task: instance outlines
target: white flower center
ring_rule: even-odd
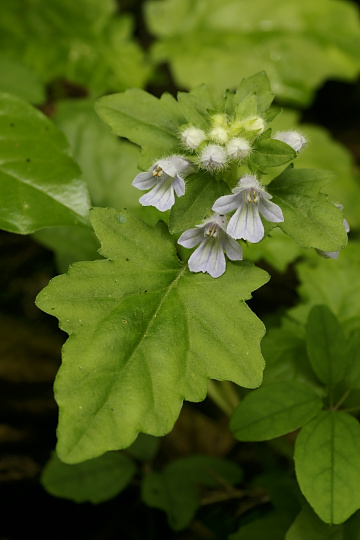
[[[222,230],[220,226],[215,223],[211,222],[206,225],[204,231],[204,236],[207,236],[212,238],[216,238]]]
[[[161,178],[161,177],[163,173],[163,171],[161,167],[159,166],[158,165],[154,171],[153,170],[152,176],[155,177]]]
[[[260,197],[259,192],[252,188],[245,190],[246,196],[246,200],[248,204],[258,204],[260,199]]]

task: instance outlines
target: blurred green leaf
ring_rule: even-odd
[[[238,83],[239,70],[244,77],[263,70],[268,74],[273,92],[284,101],[303,106],[310,103],[316,89],[328,78],[355,80],[360,68],[360,29],[357,6],[351,2],[331,0],[320,0],[315,3],[311,0],[256,0],[250,3],[246,0],[164,0],[160,1],[150,1],[145,4],[145,15],[149,30],[157,38],[152,48],[153,59],[158,62],[168,62],[177,85],[186,89],[205,82],[218,98],[225,88],[234,89]]]
[[[308,358],[313,369],[320,381],[332,388],[342,380],[346,367],[346,340],[341,326],[336,317],[326,305],[316,305],[310,311],[306,327],[306,342]]]
[[[166,512],[169,524],[172,529],[177,531],[186,528],[192,521],[201,502],[201,494],[204,488],[223,489],[224,483],[230,486],[234,485],[242,479],[242,472],[238,465],[232,462],[209,455],[192,455],[172,461],[162,472],[150,471],[144,478],[142,484],[142,499],[149,506],[162,509]]]
[[[83,462],[79,464],[71,465],[61,462],[58,457],[54,454],[43,470],[41,477],[41,482],[46,491],[55,496],[71,500],[78,503],[89,502],[96,504],[112,499],[127,487],[136,472],[136,466],[130,458],[121,453],[107,453],[95,459]]]
[[[0,228],[16,233],[27,234],[45,227],[58,226],[71,226],[75,225],[88,226],[89,196],[79,168],[71,156],[70,148],[64,136],[49,119],[22,99],[8,94],[0,93],[0,134],[2,141],[0,152],[0,175],[1,181],[0,198],[2,206]]]
[[[360,463],[359,459],[360,445],[360,427],[357,420],[344,412],[324,411],[302,428],[296,440],[294,457],[296,473],[300,488],[302,492],[319,517],[326,523],[337,524],[344,522],[360,507]]]

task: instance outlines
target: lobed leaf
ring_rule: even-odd
[[[68,274],[54,278],[37,298],[37,306],[59,319],[61,328],[71,336],[63,348],[63,362],[55,382],[55,396],[59,407],[58,454],[63,462],[74,463],[95,457],[107,451],[129,446],[140,432],[160,436],[171,430],[180,411],[183,400],[198,401],[205,399],[208,379],[231,380],[240,385],[253,388],[261,383],[264,364],[260,349],[260,340],[264,333],[264,327],[243,301],[251,298],[251,292],[266,282],[268,274],[247,262],[229,263],[225,274],[216,280],[207,275],[190,273],[177,257],[171,237],[163,223],[151,227],[126,211],[118,213],[114,210],[97,208],[91,211],[92,224],[102,245],[100,252],[107,260],[74,263]]]
[[[326,251],[338,251],[347,244],[347,235],[344,227],[342,214],[336,206],[327,201],[327,196],[320,191],[322,187],[334,178],[334,172],[308,169],[294,169],[289,167],[272,181],[268,188],[269,193],[273,195],[273,202],[281,207],[284,217],[284,222],[279,224],[280,229],[293,238],[296,243],[305,248],[315,248]]]

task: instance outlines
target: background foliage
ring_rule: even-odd
[[[251,540],[265,537],[271,540],[354,540],[360,537],[360,435],[358,417],[360,406],[360,286],[359,279],[360,249],[359,124],[360,23],[358,5],[355,1],[213,0],[155,0],[135,1],[3,0],[0,11],[0,180],[2,261],[0,386],[2,455],[0,492],[4,501],[0,536],[15,540],[34,530],[39,538],[149,538]],[[221,284],[202,274],[191,277],[176,257],[173,242],[156,209],[141,207],[131,180],[154,161],[154,156],[178,149],[176,128],[184,122],[207,122],[199,103],[219,98],[227,88],[234,92],[244,78],[265,70],[275,96],[273,130],[300,128],[310,141],[292,171],[276,165],[267,170],[274,199],[288,211],[284,227],[274,229],[261,243],[244,245],[244,257],[258,266],[230,264]],[[349,243],[336,260],[321,258],[313,247],[326,248],[341,228],[340,220],[331,232],[321,189],[332,201],[341,203],[350,228]],[[137,334],[127,331],[127,317],[137,315],[135,330],[141,332],[150,319],[152,332],[137,348],[133,372],[123,378],[114,350],[137,343]],[[181,204],[165,220],[176,235],[204,211],[203,206],[184,216]],[[287,194],[296,181],[302,186],[297,197],[305,220],[300,228]],[[183,369],[186,351],[181,341],[186,327],[193,357],[187,358],[195,381]],[[311,220],[313,201],[325,211],[322,225]],[[149,394],[148,380],[163,390],[162,380],[169,382],[166,393]],[[122,411],[122,423],[109,429],[114,409]],[[129,229],[142,237],[142,245],[129,245]],[[51,532],[39,514],[39,508],[57,524]],[[42,289],[37,301],[43,311],[59,317],[61,331],[53,318],[35,308],[34,299]],[[189,196],[195,198],[202,181],[200,172]],[[62,442],[56,447],[57,404],[61,410],[58,429]],[[72,335],[64,349],[60,371],[60,349],[66,338],[64,331]],[[304,176],[303,168],[333,172]],[[131,416],[127,416],[125,394],[133,399]],[[138,290],[135,277],[147,282],[146,290]],[[259,345],[266,364],[262,386],[258,374],[264,367]],[[120,333],[115,323],[121,311],[123,323]],[[214,181],[208,203],[220,187]],[[137,432],[152,424],[152,435]],[[95,274],[101,283],[100,293],[92,281]],[[234,335],[232,328],[241,321],[241,330]],[[145,311],[136,313],[139,297]],[[252,361],[239,354],[245,347]],[[80,423],[77,409],[85,406]],[[218,308],[226,304],[226,318]]]

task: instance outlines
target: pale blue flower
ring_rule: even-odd
[[[199,244],[198,248],[193,252],[188,261],[190,271],[195,272],[208,272],[214,279],[220,276],[225,272],[226,264],[224,252],[230,260],[242,260],[242,247],[226,233],[227,219],[223,216],[215,213],[195,227],[184,232],[179,238],[178,243],[187,248],[192,248]]]
[[[148,171],[140,173],[136,176],[132,183],[133,186],[140,190],[151,190],[138,200],[144,206],[153,206],[163,212],[171,208],[175,202],[175,192],[178,197],[184,196],[185,190],[185,183],[184,178],[189,174],[194,171],[194,167],[185,157],[174,155],[164,159],[157,161]]]
[[[227,228],[227,232],[233,239],[243,239],[253,243],[259,242],[264,237],[264,227],[261,219],[260,214],[268,221],[273,222],[283,222],[284,220],[282,212],[279,206],[270,201],[272,197],[259,182],[255,175],[246,175],[239,180],[238,184],[232,191],[232,195],[221,196],[213,205],[212,210],[222,215],[236,210],[230,219]]]

